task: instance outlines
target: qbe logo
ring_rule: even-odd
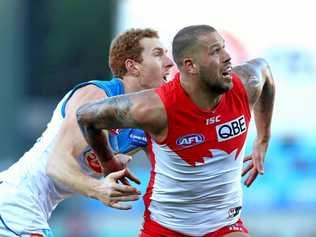
[[[243,133],[247,130],[245,118],[242,114],[242,116],[228,122],[216,126],[217,140],[220,142],[228,140],[238,136]]]

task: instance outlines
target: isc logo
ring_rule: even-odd
[[[216,126],[217,139],[219,142],[228,140],[237,136],[238,136],[243,133],[247,130],[246,123],[244,116],[243,115],[235,119],[220,125]]]
[[[206,119],[206,125],[209,125],[220,122],[220,115],[216,115],[218,116],[214,116]]]
[[[183,136],[179,138],[176,140],[176,144],[185,148],[190,147],[203,143],[205,139],[203,135],[201,134],[189,134],[184,136]]]

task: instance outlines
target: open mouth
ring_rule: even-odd
[[[164,73],[162,78],[164,82],[168,82],[169,77],[170,73],[165,73],[165,75]]]
[[[222,72],[222,76],[225,78],[231,78],[232,74],[232,67],[228,67]]]

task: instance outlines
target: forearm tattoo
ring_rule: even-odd
[[[96,128],[108,129],[115,128],[122,128],[139,126],[135,119],[133,117],[131,113],[131,109],[133,105],[133,103],[130,96],[117,96],[115,97],[111,97],[99,102],[93,104],[88,107],[84,113],[87,113],[87,120],[89,120],[93,123]]]
[[[130,110],[133,105],[132,100],[127,96],[119,96],[115,97],[111,97],[101,101],[87,104],[78,109],[77,116],[79,125],[83,135],[87,142],[96,153],[99,160],[100,161],[104,171],[111,169],[113,171],[118,170],[120,167],[108,167],[109,165],[108,161],[112,160],[113,158],[112,150],[110,148],[108,144],[107,136],[103,133],[103,129],[118,128],[137,126],[136,121],[132,117]]]

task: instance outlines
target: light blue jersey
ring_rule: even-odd
[[[0,237],[22,236],[26,237],[33,233],[41,234],[46,237],[52,236],[49,226],[47,222],[52,212],[58,204],[60,202],[74,193],[63,185],[56,182],[46,175],[46,168],[48,156],[65,116],[65,108],[67,103],[76,90],[87,85],[94,85],[103,90],[109,97],[119,95],[124,93],[123,83],[118,78],[114,78],[110,81],[91,81],[77,85],[74,89],[67,93],[57,106],[53,114],[52,120],[48,123],[47,128],[31,149],[27,152],[14,164],[6,170],[0,173]],[[125,129],[118,131],[109,131],[109,141],[114,152],[126,153],[134,150],[140,147],[144,147],[147,143],[145,135],[143,131],[138,129]],[[83,172],[96,178],[102,178],[101,168],[94,153],[89,146],[76,158]]]

